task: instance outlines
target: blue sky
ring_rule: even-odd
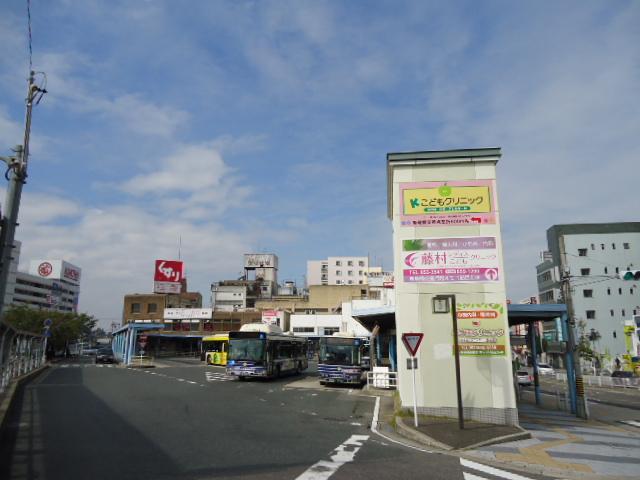
[[[476,1],[462,2],[148,1],[32,0],[34,68],[47,72],[49,93],[34,112],[29,183],[25,186],[18,238],[23,242],[22,265],[34,258],[62,257],[84,268],[80,308],[107,322],[120,319],[124,293],[150,291],[154,258],[175,258],[180,235],[190,286],[208,298],[209,283],[239,275],[243,252],[270,251],[280,256],[280,278],[303,281],[307,260],[334,255],[368,255],[391,268],[391,226],[386,217],[385,157],[387,152],[499,146],[504,150],[498,173],[509,296],[516,300],[535,294],[535,266],[545,245],[545,230],[555,223],[637,221],[640,105],[640,3],[632,1]],[[9,0],[0,4],[0,153],[21,141],[27,69],[26,1]]]

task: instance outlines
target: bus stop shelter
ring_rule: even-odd
[[[576,376],[572,347],[568,341],[570,325],[566,305],[562,304],[508,304],[508,318],[509,326],[524,325],[527,329],[531,344],[534,381],[535,401],[537,405],[541,404],[541,393],[538,376],[537,357],[538,352],[536,350],[538,332],[535,326],[536,322],[545,322],[559,320],[561,331],[562,342],[555,342],[565,346],[562,353],[567,373],[567,385],[571,413],[577,414],[577,399]],[[389,340],[389,351],[395,351],[396,334],[395,309],[392,305],[372,309],[353,311],[351,316],[365,328],[372,333],[372,347],[375,340],[378,345],[381,338],[385,338],[384,333]]]
[[[142,323],[132,322],[124,325],[112,333],[112,350],[117,361],[129,366],[135,353],[138,340],[138,336],[141,331],[160,330],[164,328],[164,323]]]

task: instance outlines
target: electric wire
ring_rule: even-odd
[[[29,73],[33,70],[32,58],[33,54],[32,47],[32,38],[31,15],[31,1],[27,0],[27,8],[28,30],[28,36],[29,58]]]

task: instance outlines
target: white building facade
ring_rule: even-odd
[[[211,305],[214,310],[219,311],[226,311],[230,312],[235,311],[244,311],[247,307],[247,286],[239,284],[237,285],[227,285],[213,284],[211,287]]]
[[[368,277],[371,272],[380,272],[383,270],[379,267],[370,267],[368,257],[351,257],[343,256],[341,257],[329,257],[325,260],[313,260],[307,262],[307,286],[316,285],[366,285],[368,282]]]
[[[640,270],[640,222],[556,225],[547,230],[548,250],[543,253],[543,262],[536,267],[540,303],[562,303],[562,273],[567,274],[571,288],[569,302],[575,322],[585,321],[585,334],[589,334],[593,328],[601,337],[592,344],[597,352],[614,356],[626,353],[624,323],[640,313],[640,281],[624,281],[618,276],[626,270]]]
[[[28,273],[18,271],[15,275],[15,285],[13,286],[11,304],[18,306],[26,306],[32,308],[66,312],[77,312],[80,291],[81,269],[67,261],[56,259],[32,260]]]

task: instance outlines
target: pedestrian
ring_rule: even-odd
[[[616,366],[616,370],[620,370],[621,368],[621,362],[619,358],[620,357],[616,357],[615,362]]]

